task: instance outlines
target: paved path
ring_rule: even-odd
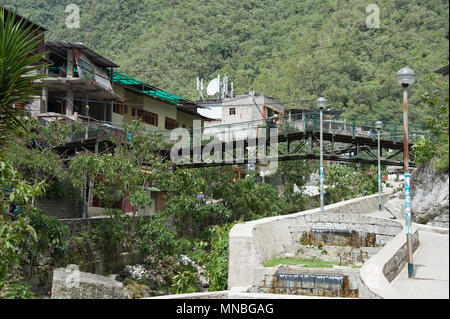
[[[449,299],[449,235],[439,234],[431,232],[419,231],[420,245],[413,256],[413,262],[415,269],[414,279],[408,279],[407,266],[405,266],[398,276],[391,282],[392,286],[406,298],[423,299]]]

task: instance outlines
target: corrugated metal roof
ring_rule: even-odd
[[[98,54],[87,47],[81,43],[70,42],[62,41],[50,41],[45,43],[46,48],[53,50],[64,56],[67,49],[73,48],[81,50],[92,62],[99,66],[103,67],[107,67],[118,68],[119,66],[113,62]]]

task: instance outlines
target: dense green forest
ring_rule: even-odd
[[[401,90],[395,79],[396,71],[407,64],[417,72],[417,82],[410,88],[410,121],[423,124],[430,112],[429,108],[422,107],[420,96],[428,92],[432,95],[437,89],[429,78],[432,72],[448,62],[449,36],[448,1],[444,0],[383,0],[377,1],[380,11],[380,28],[366,27],[366,7],[372,2],[359,0],[325,0],[250,0],[244,1],[222,0],[171,1],[151,0],[108,1],[90,0],[75,1],[80,8],[81,26],[78,30],[66,27],[66,7],[72,1],[48,0],[0,0],[1,6],[17,8],[19,13],[48,28],[47,39],[81,42],[120,65],[120,71],[159,87],[191,99],[196,99],[195,80],[198,75],[207,81],[219,74],[226,74],[234,82],[235,94],[246,93],[251,87],[257,92],[272,96],[281,101],[291,101],[284,106],[295,108],[312,108],[312,102],[291,102],[316,99],[320,95],[327,97],[333,109],[343,109],[346,115],[393,121],[402,121]]]

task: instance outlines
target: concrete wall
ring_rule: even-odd
[[[363,299],[398,299],[403,297],[389,284],[400,272],[407,262],[406,230],[404,229],[377,254],[368,260],[363,266],[360,271],[360,278],[361,282],[359,292],[359,297]],[[413,252],[420,246],[418,228],[413,223]]]
[[[119,124],[122,124],[123,122],[130,123],[134,120],[138,120],[137,110],[149,111],[158,115],[158,125],[154,126],[149,124],[143,123],[144,127],[149,130],[154,130],[158,129],[163,130],[165,129],[165,121],[167,117],[178,122],[180,127],[184,126],[188,129],[193,127],[193,120],[196,119],[201,120],[203,126],[203,120],[198,116],[181,111],[174,105],[157,100],[147,96],[135,94],[129,92],[119,85],[114,85],[114,92],[127,100],[124,102],[129,105],[126,106],[127,112],[121,115],[122,114],[113,113],[113,118],[112,122]],[[133,109],[135,109],[135,114],[133,117]]]
[[[287,252],[293,251],[297,244],[293,238],[290,230],[292,226],[303,226],[308,222],[306,218],[311,218],[311,222],[319,221],[320,208],[310,210],[290,215],[272,217],[235,225],[230,232],[229,241],[229,246],[228,287],[250,287],[252,284],[253,270],[263,266],[264,262],[273,258],[281,256]],[[371,226],[375,219],[365,216],[358,216],[359,220],[357,220],[353,223],[352,215],[369,213],[378,210],[378,195],[376,194],[329,205],[324,208],[324,212],[328,215],[333,214],[345,214],[341,223],[341,217],[337,217],[333,223],[337,223],[339,228],[355,224],[365,224],[368,230],[377,231]],[[385,233],[380,235],[392,236],[393,229],[386,229],[392,227],[396,228],[393,221],[385,220],[386,226],[383,230],[377,230]],[[382,197],[387,199],[387,194]]]
[[[122,115],[113,112],[113,122],[120,124],[123,122],[129,123],[133,120],[138,120],[137,110],[143,110],[158,114],[158,126],[155,126],[147,124],[143,124],[146,129],[153,130],[160,129],[165,130],[165,118],[167,117],[176,120],[177,118],[177,107],[175,106],[146,96],[135,94],[129,92],[119,85],[114,85],[114,92],[122,97],[126,98],[127,108],[127,113]],[[132,109],[135,108],[135,116],[132,115]]]
[[[103,221],[110,218],[111,217],[100,217],[98,218],[88,218],[66,219],[62,219],[60,220],[64,225],[68,227],[71,235],[76,235],[80,233],[85,232],[100,225]],[[143,218],[152,218],[152,216],[143,216]]]
[[[177,111],[177,117],[174,119],[176,119],[178,123],[180,128],[183,128],[183,124],[186,129],[189,129],[193,127],[193,121],[196,120],[200,120],[201,122],[201,124],[202,128],[204,124],[204,120],[193,114],[189,114],[189,113],[178,110]]]

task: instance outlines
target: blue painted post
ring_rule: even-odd
[[[407,89],[408,85],[403,84],[403,109],[404,121],[403,130],[404,138],[403,136],[404,150],[404,182],[405,204],[405,217],[407,232],[407,239],[408,261],[408,277],[411,278],[413,277],[413,249],[412,242],[411,219],[411,209],[410,186],[409,159],[408,127],[408,107],[407,102],[408,98]]]
[[[380,132],[381,134],[382,123],[381,121],[377,121],[375,124],[377,132],[378,138],[378,187],[379,193],[378,197],[379,205],[379,211],[383,210],[382,209],[382,201],[381,196],[382,192],[381,175],[381,145],[380,141],[381,137]]]
[[[323,111],[321,107],[320,112],[320,196],[321,208],[320,212],[323,213],[324,211],[324,196],[323,191],[324,185],[324,181],[323,160]]]

